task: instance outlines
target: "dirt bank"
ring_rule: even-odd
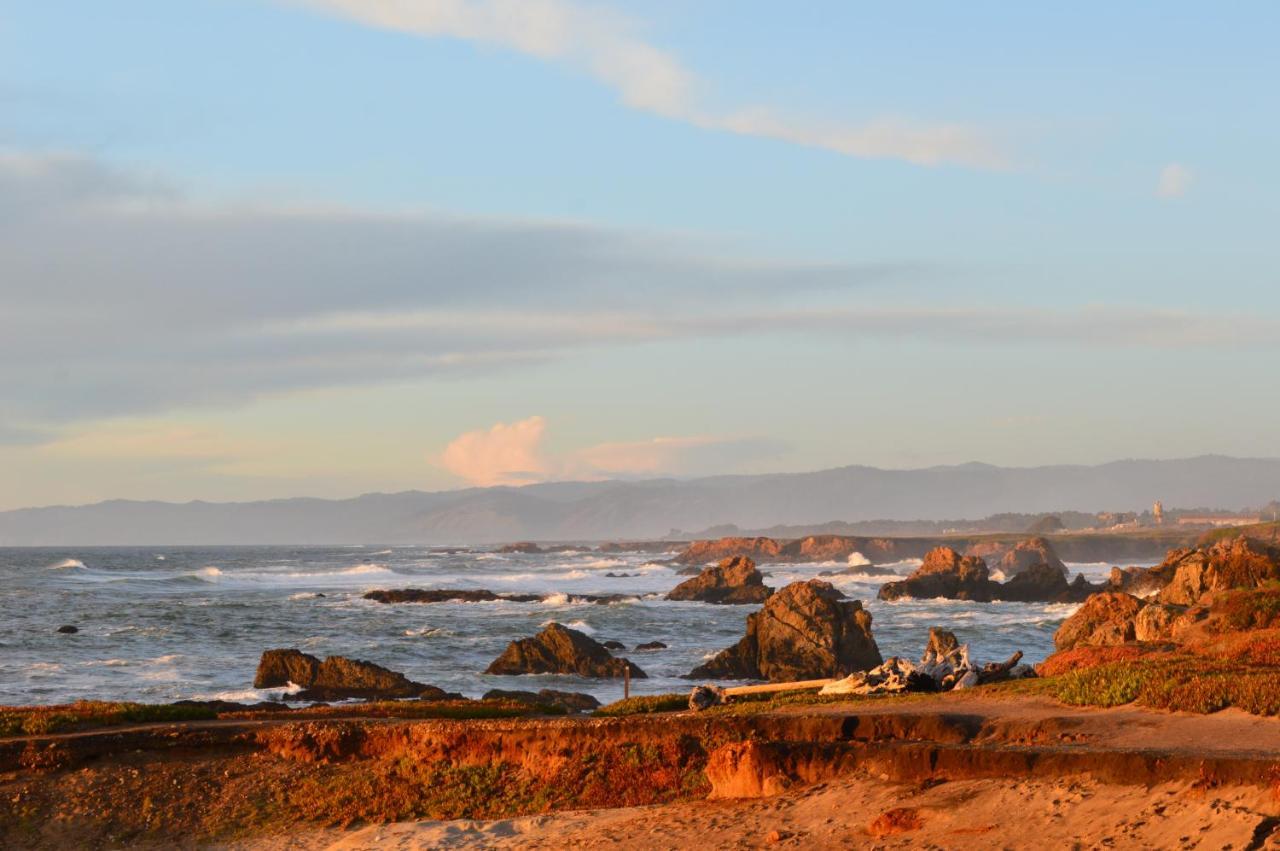
[[[818,795],[842,788],[870,810],[889,800],[887,788],[979,788],[995,808],[1010,778],[1049,794],[1066,783],[1229,790],[1231,795],[1270,794],[1280,762],[1280,722],[1230,711],[1206,717],[1163,714],[1137,709],[1070,709],[1043,698],[961,693],[920,699],[877,700],[753,711],[750,707],[656,716],[517,719],[471,721],[337,718],[317,720],[192,721],[0,740],[0,845],[7,847],[106,847],[119,844],[191,845],[299,835],[299,831],[417,820],[488,819],[509,825],[478,828],[483,836],[509,830],[533,843],[522,818],[562,810],[690,804],[716,796],[783,796],[775,803],[756,805],[701,803],[687,810],[691,832],[717,812],[732,813],[742,829]],[[375,835],[318,833],[317,843]],[[922,830],[943,830],[944,821],[929,816]],[[432,844],[411,831],[408,848]],[[1249,804],[1249,812],[1271,813],[1263,804]],[[601,825],[627,815],[599,815]],[[942,806],[926,795],[920,807]],[[803,791],[826,783],[827,791]]]

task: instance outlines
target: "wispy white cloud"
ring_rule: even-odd
[[[1158,197],[1165,199],[1175,199],[1183,197],[1188,192],[1194,179],[1194,174],[1187,166],[1177,163],[1170,163],[1161,170],[1157,182],[1156,193]]]
[[[699,94],[706,85],[674,55],[646,41],[638,24],[615,10],[568,0],[283,0],[354,20],[367,26],[428,37],[446,37],[494,45],[544,60],[565,64],[613,88],[627,106],[709,129],[778,140],[856,157],[894,159],[927,166],[946,164],[988,169],[1008,168],[1008,160],[985,131],[967,124],[915,122],[896,117],[879,117],[866,123],[850,125],[785,114],[761,105],[723,112],[707,108]]]

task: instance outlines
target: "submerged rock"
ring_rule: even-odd
[[[762,575],[751,558],[744,556],[736,556],[722,561],[717,565],[706,567],[695,577],[679,584],[666,596],[669,601],[697,601],[720,604],[762,603],[772,594],[772,589],[764,585]]]
[[[790,584],[769,598],[761,610],[747,616],[745,638],[688,674],[688,678],[727,679],[760,679],[782,682],[841,676],[880,665],[882,659],[871,632],[872,617],[857,600],[849,600],[829,583],[818,579]]]
[[[613,657],[603,645],[583,633],[552,622],[534,637],[513,641],[503,653],[488,666],[485,674],[512,675],[546,673],[574,674],[585,677],[602,678],[622,677],[629,670],[632,678],[645,678],[645,673],[627,659]]]
[[[663,649],[667,649],[668,645],[660,641],[652,641],[637,645],[634,649],[637,651],[649,651]]]
[[[56,632],[62,634],[74,634],[79,632],[79,628],[74,625],[63,625],[57,628]]]
[[[602,646],[610,650],[625,650],[626,646],[621,642],[614,640],[609,640],[602,642]]]
[[[334,655],[323,660],[295,649],[275,649],[263,652],[254,681],[254,687],[259,689],[282,687],[292,684],[302,686],[304,690],[291,697],[301,700],[336,700],[354,698],[400,698],[443,699],[453,696],[436,687],[411,681],[402,674],[370,662]]]

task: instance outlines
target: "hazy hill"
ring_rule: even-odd
[[[1206,456],[1176,461],[1125,460],[1097,466],[998,467],[977,463],[910,470],[888,470],[856,466],[807,473],[586,483],[554,483],[524,487],[366,495],[341,501],[301,498],[241,503],[111,501],[87,506],[34,508],[0,513],[0,545],[133,544],[488,543],[520,539],[573,540],[659,537],[674,529],[701,529],[731,522],[744,529],[878,519],[929,520],[1020,512],[1142,510],[1159,498],[1169,507],[1215,506],[1233,508],[1264,505],[1280,495],[1280,459],[1245,459]]]

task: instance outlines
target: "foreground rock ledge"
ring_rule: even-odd
[[[761,610],[747,616],[745,638],[688,674],[693,679],[759,679],[781,682],[845,676],[855,671],[872,669],[883,661],[871,631],[872,617],[857,600],[850,600],[830,583],[816,579],[790,584],[769,598]]]
[[[632,678],[646,678],[646,673],[627,659],[613,657],[603,645],[581,632],[552,622],[536,636],[511,642],[507,649],[489,665],[484,673],[498,675],[514,675],[548,673],[571,674],[595,678],[616,678],[625,676],[628,672]]]

